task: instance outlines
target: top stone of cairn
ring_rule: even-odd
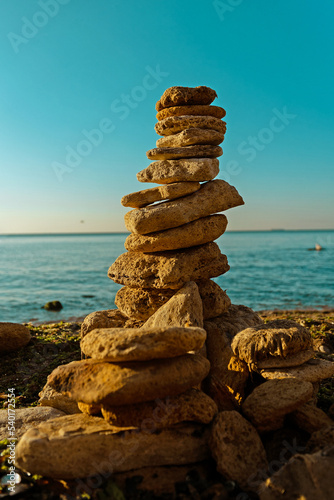
[[[193,88],[187,87],[175,86],[169,88],[165,91],[160,99],[156,104],[156,110],[160,111],[165,108],[176,106],[191,105],[210,105],[217,96],[216,92],[212,89],[208,87],[204,86],[200,86]]]

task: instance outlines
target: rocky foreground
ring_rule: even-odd
[[[30,477],[21,471],[22,482],[15,488],[18,494],[15,498],[33,499],[106,498],[146,499],[161,498],[208,498],[237,499],[258,498],[255,493],[245,492],[237,484],[226,479],[223,474],[217,472],[214,461],[209,459],[189,466],[172,466],[161,468],[144,468],[138,476],[130,478],[126,472],[105,479],[94,488],[88,480],[80,480],[81,492],[77,491],[78,481],[56,481],[39,477]],[[61,410],[47,406],[39,406],[43,401],[39,394],[46,383],[47,377],[52,369],[75,360],[80,360],[80,323],[61,323],[36,327],[28,325],[31,338],[26,346],[17,351],[2,355],[1,360],[0,401],[3,411],[0,424],[1,444],[4,454],[1,458],[2,466],[1,475],[5,475],[7,470],[6,459],[7,388],[16,387],[16,403],[17,413],[22,412],[17,421],[23,432],[32,425],[57,416],[73,409],[65,406]],[[264,445],[269,464],[273,472],[283,467],[288,459],[294,454],[305,457],[303,462],[299,457],[297,463],[304,467],[319,467],[319,464],[308,463],[309,452],[316,453],[326,444],[333,443],[334,428],[325,435],[317,432],[311,434],[301,430],[296,423],[291,422],[289,427],[268,433]],[[295,311],[261,311],[260,315],[265,322],[277,319],[290,319],[310,329],[317,359],[334,360],[334,310],[322,311]],[[329,418],[333,418],[334,390],[334,376],[321,381],[316,397],[317,405]],[[35,408],[36,413],[32,422],[25,412],[27,408]],[[250,438],[249,447],[256,447],[256,437]],[[160,493],[167,488],[177,493],[168,495]],[[291,474],[300,474],[303,469],[297,469]]]

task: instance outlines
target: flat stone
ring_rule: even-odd
[[[0,353],[5,353],[14,351],[20,349],[28,344],[31,338],[31,335],[29,329],[23,325],[15,323],[0,322]]]
[[[107,310],[97,311],[93,312],[86,316],[81,326],[81,335],[82,339],[87,333],[97,328],[119,328],[124,327],[128,317],[119,310],[117,309]]]
[[[210,105],[217,96],[217,93],[212,89],[208,87],[204,86],[190,87],[174,86],[165,90],[165,91],[156,105],[156,110],[159,111],[165,108],[173,106],[188,105]]]
[[[197,282],[203,306],[203,318],[206,320],[220,316],[222,314],[228,310],[231,304],[230,298],[229,298],[224,290],[222,290],[218,284],[211,280],[202,280]],[[211,216],[212,217],[220,217],[219,215]]]
[[[118,257],[114,264],[109,268],[108,275],[110,279],[120,284],[136,287],[165,289],[179,289],[188,281],[194,281],[218,276],[228,271],[229,267],[226,256],[221,253],[217,243],[207,243],[207,244],[195,247],[189,249],[155,253],[127,252]]]
[[[116,433],[104,419],[83,414],[65,416],[45,423],[34,429],[29,430],[21,439],[16,449],[16,465],[27,472],[57,479],[72,479],[83,478],[95,475],[99,477],[101,473],[110,474],[149,466],[172,465],[195,463],[209,457],[209,449],[207,443],[207,430],[200,424],[185,424],[172,429],[166,429],[153,433],[137,430]]]
[[[187,115],[206,116],[213,116],[220,119],[225,117],[226,111],[222,108],[217,106],[207,105],[188,105],[186,106],[175,106],[163,109],[157,113],[156,117],[159,121],[171,116],[182,116]]]
[[[43,406],[45,407],[16,408],[15,411],[15,420],[13,421],[14,429],[14,436],[10,436],[8,428],[9,422],[7,409],[0,410],[0,441],[4,439],[9,439],[12,437],[19,439],[28,429],[38,426],[42,422],[61,416],[65,415],[65,413],[54,408]]]
[[[260,485],[258,493],[260,500],[328,500],[333,498],[333,480],[334,458],[334,447],[314,454],[299,454],[295,455],[280,469],[264,482]]]
[[[246,363],[240,362],[229,366],[234,353],[231,348],[231,342],[234,336],[240,331],[248,327],[263,323],[260,317],[251,309],[245,306],[239,305],[231,305],[226,312],[217,317],[204,322],[204,327],[207,332],[206,349],[207,347],[207,357],[211,364],[211,368],[209,376],[205,382],[205,390],[217,403],[219,410],[229,410],[238,409],[244,397],[245,386],[249,376],[249,372]]]
[[[258,362],[274,357],[285,358],[298,352],[304,350],[309,350],[312,344],[312,339],[309,330],[303,327],[294,321],[286,320],[275,320],[262,325],[244,330],[238,333],[233,340],[232,347],[234,354],[244,361],[250,366],[256,368]]]
[[[129,251],[137,251],[150,253],[160,251],[172,250],[191,247],[201,245],[213,241],[219,237],[225,232],[227,225],[227,219],[225,215],[221,214],[216,214],[210,216],[204,217],[175,228],[155,232],[144,235],[136,234],[130,234],[125,241],[125,248]]]
[[[147,329],[162,328],[174,326],[177,327],[199,327],[204,333],[203,326],[203,310],[202,301],[199,293],[197,284],[193,281],[189,281],[180,289],[162,306],[148,319],[142,328],[142,330]],[[196,347],[190,347],[185,352],[201,349],[206,339],[206,332],[202,343]],[[181,346],[183,343],[182,338],[180,340]],[[173,343],[176,343],[176,339],[173,339]]]
[[[79,401],[77,404],[78,404],[78,407],[81,412],[90,415],[101,415],[101,405],[99,404],[90,404],[84,403]]]
[[[261,472],[266,471],[268,467],[265,450],[256,429],[244,418],[237,411],[223,411],[218,414],[213,423],[209,443],[213,457],[217,463],[217,469],[226,479],[234,481],[247,490],[249,490],[249,478],[258,476],[261,477]]]
[[[272,369],[272,368],[276,369],[282,368],[295,367],[303,364],[311,359],[315,356],[315,352],[311,348],[306,350],[300,351],[288,356],[283,358],[276,356],[268,356],[268,358],[257,362],[256,366],[258,370],[265,369]]]
[[[60,410],[66,414],[80,413],[80,409],[78,407],[78,403],[74,400],[56,391],[47,383],[39,394],[39,398],[38,405],[46,407],[51,407]]]
[[[209,424],[217,413],[217,407],[214,401],[202,391],[192,388],[182,394],[162,400],[161,399],[133,405],[115,406],[114,407],[102,405],[102,415],[111,425],[119,428],[126,427],[136,427],[152,432],[158,429],[168,427],[185,421]]]
[[[140,208],[158,201],[178,198],[197,191],[201,185],[197,182],[179,182],[177,183],[173,183],[135,192],[124,196],[121,200],[122,206],[129,207]]]
[[[334,421],[323,411],[312,404],[306,403],[300,407],[290,415],[291,420],[296,424],[299,429],[302,429],[310,434],[327,428],[334,424]]]
[[[194,146],[174,147],[160,147],[149,150],[146,153],[148,159],[153,160],[171,160],[175,159],[196,158],[216,158],[222,155],[223,151],[220,146],[204,145],[192,145]]]
[[[143,182],[152,182],[160,184],[168,184],[176,182],[185,182],[189,181],[196,182],[203,182],[212,180],[219,174],[219,160],[215,158],[189,158],[191,159],[173,160],[165,160],[153,162],[149,166],[138,173],[137,176],[138,181]]]
[[[276,379],[295,378],[314,383],[319,382],[324,379],[332,377],[334,374],[334,362],[329,361],[322,359],[312,359],[301,365],[289,368],[281,369],[271,369],[261,370],[261,374],[264,378],[269,379]]]
[[[188,129],[197,128],[202,129],[215,130],[221,133],[226,133],[226,122],[212,116],[186,116],[174,116],[168,117],[162,120],[157,122],[155,126],[155,130],[158,135],[165,136],[173,135]]]
[[[279,380],[271,380],[264,383],[255,388],[252,393],[248,396],[242,405],[242,410],[245,415],[260,432],[264,432],[278,429],[277,425],[281,425],[284,416],[294,411],[312,398],[313,388],[312,383],[297,379],[281,379]]]
[[[201,328],[189,326],[188,328],[183,328],[175,323],[166,321],[166,324],[162,323],[154,323],[149,326],[147,321],[141,328],[131,328],[97,329],[90,332],[81,340],[81,349],[84,354],[94,359],[112,362],[145,361],[163,358],[170,358],[182,355],[192,350],[199,350],[203,345],[206,338],[206,332]]]
[[[210,129],[205,129],[194,128],[190,129],[187,129],[183,131],[176,134],[167,136],[160,138],[156,141],[156,148],[175,148],[188,146],[195,145],[214,145],[216,146],[223,142],[224,138],[224,133],[220,132]]]
[[[217,179],[203,184],[198,191],[185,197],[174,200],[164,202],[144,208],[132,210],[125,214],[125,224],[128,230],[133,233],[145,234],[168,229],[178,227],[198,219],[244,204],[244,202],[235,187],[220,179]]]
[[[77,401],[92,404],[124,405],[142,402],[179,394],[200,383],[207,375],[211,366],[208,360],[198,355],[187,354],[175,358],[117,364],[89,359],[80,361],[75,361],[65,365],[58,366],[48,377],[48,383],[58,391],[64,393]]]
[[[168,289],[138,288],[127,286],[120,289],[116,294],[115,303],[119,310],[128,316],[135,319],[146,321],[151,316],[176,293],[176,290]]]

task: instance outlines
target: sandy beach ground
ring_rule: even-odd
[[[16,408],[36,406],[39,398],[38,394],[46,383],[47,376],[59,365],[81,359],[80,348],[80,336],[81,318],[71,318],[71,321],[50,324],[36,325],[28,324],[32,338],[30,342],[25,348],[1,357],[0,408],[6,409],[7,405],[7,390],[11,387],[15,387],[16,401]],[[317,357],[334,361],[334,309],[315,310],[310,308],[306,310],[274,310],[258,311],[265,322],[275,319],[291,319],[309,328],[311,332]],[[29,492],[22,491],[22,496],[14,498],[43,498],[47,499],[62,498],[72,498],[66,496],[66,487],[58,482],[38,478],[34,479],[23,477],[22,485],[30,483]],[[322,382],[318,395],[318,407],[333,417],[334,389],[334,377]],[[5,448],[5,444],[0,441],[0,451]],[[6,472],[3,466],[0,476]],[[4,466],[4,457],[0,457],[0,465],[2,460]],[[228,498],[236,498],[232,493]],[[120,499],[125,498],[119,495]]]

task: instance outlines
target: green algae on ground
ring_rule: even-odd
[[[7,405],[7,392],[8,388],[15,388],[16,407],[24,407],[37,405],[38,399],[38,394],[42,389],[46,382],[47,376],[59,365],[68,363],[72,361],[80,359],[80,323],[67,323],[61,322],[56,324],[33,326],[29,324],[25,325],[29,328],[32,338],[28,345],[19,350],[3,355],[1,361],[0,402],[0,407],[5,408]]]

